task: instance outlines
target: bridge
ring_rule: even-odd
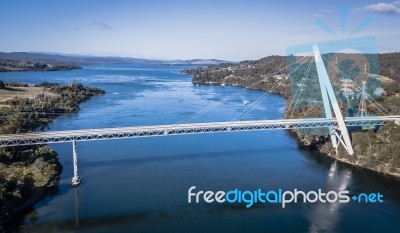
[[[221,122],[163,125],[128,127],[78,130],[58,131],[35,133],[12,134],[8,135],[0,135],[0,147],[17,146],[34,145],[58,143],[84,141],[106,140],[147,137],[168,136],[176,135],[199,134],[226,132],[251,131],[291,129],[304,128],[313,128],[338,127],[338,121],[334,118],[330,119],[322,118],[311,118],[307,119],[290,119],[268,120]],[[349,117],[344,120],[347,127],[362,126],[369,126],[384,125],[390,122],[400,123],[400,116],[387,116],[383,117]]]
[[[107,140],[116,139],[181,135],[230,132],[265,130],[274,130],[308,128],[328,128],[333,147],[337,150],[340,143],[351,156],[354,153],[347,128],[355,126],[371,126],[384,125],[392,122],[400,124],[400,116],[398,116],[350,117],[344,118],[343,116],[331,84],[321,55],[317,46],[313,46],[313,50],[324,108],[325,118],[293,119],[264,120],[246,121],[235,120],[228,122],[190,123],[182,123],[167,125],[160,125],[129,127],[76,130],[28,133],[18,134],[0,135],[0,147],[35,145],[57,143],[72,142],[73,148],[73,153],[74,175],[72,179],[72,185],[79,185],[80,179],[78,173],[76,141],[82,141]],[[335,116],[333,118],[332,108]]]

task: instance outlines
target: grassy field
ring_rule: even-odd
[[[38,95],[43,94],[51,96],[54,96],[55,94],[48,92],[46,88],[40,87],[8,87],[5,89],[0,89],[0,108],[3,107],[8,107],[8,105],[4,103],[8,100],[15,98],[13,97],[26,98],[33,98]]]
[[[375,78],[381,81],[381,83],[390,84],[395,82],[394,80],[387,76],[382,75],[370,74],[371,73],[367,74],[371,77]]]

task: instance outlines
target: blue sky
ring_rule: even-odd
[[[376,36],[379,52],[400,51],[400,1],[386,1],[382,0],[370,1],[332,1],[324,0],[292,1],[284,0],[278,1],[246,0],[242,1],[192,0],[149,0],[119,1],[60,0],[16,1],[2,1],[0,11],[0,51],[8,52],[15,51],[35,51],[107,56],[111,55],[147,58],[176,59],[207,58],[215,58],[235,61],[247,59],[256,59],[274,54],[284,55],[287,46],[299,44],[367,36]],[[345,32],[341,32],[340,11],[345,6],[348,10]],[[367,16],[371,19],[371,24],[358,32],[350,34]],[[337,35],[332,35],[315,25],[318,19],[326,23]]]

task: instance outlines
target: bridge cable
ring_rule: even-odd
[[[386,109],[373,98],[367,93],[365,93],[369,98],[366,99],[377,109],[383,114],[386,116],[386,114],[381,110],[383,110],[388,114],[390,114],[390,112]],[[351,81],[354,86],[356,86],[356,89],[359,91],[363,90],[361,89],[363,88],[359,86],[345,74],[336,67],[328,60],[327,60],[331,65],[342,77],[345,76],[345,78]],[[372,100],[381,108],[379,108],[370,100]]]
[[[241,90],[228,96],[213,104],[201,110],[186,118],[175,124],[176,125],[182,124],[193,119],[206,112],[207,112],[223,103],[231,99],[235,96],[240,94],[254,87],[264,81],[266,78],[263,78],[255,82]],[[299,61],[294,62],[280,69],[267,78],[271,77],[292,66],[295,64],[299,64],[297,63],[303,61],[308,57],[304,57],[300,59],[299,60]]]
[[[240,121],[241,118],[243,118],[251,111],[262,101],[272,93],[276,88],[282,84],[284,80],[281,80],[272,87],[271,87],[269,91],[266,92],[261,96],[253,103],[248,107],[247,107],[232,120],[233,123],[238,117]],[[299,64],[294,70],[289,73],[288,75],[289,77],[291,73],[296,71],[299,67],[303,65],[304,63]]]
[[[233,119],[232,122],[239,118],[239,120],[247,116],[248,112],[249,113],[260,103],[267,97],[278,87],[282,84],[284,80],[281,80],[281,81],[277,83],[261,96],[250,106],[246,108]],[[297,71],[306,61],[303,61],[303,62],[293,69],[288,75],[288,77],[293,73]]]
[[[286,117],[289,112],[290,108],[291,108],[293,103],[296,98],[296,97],[298,93],[300,89],[301,91],[301,88],[298,88],[290,101],[289,105],[285,114],[284,119],[286,119]],[[302,79],[302,81],[300,85],[303,85],[304,83],[304,79]],[[310,64],[309,67],[311,64],[310,62]],[[308,68],[307,69],[308,71]]]
[[[380,104],[373,98],[367,93],[364,94],[366,94],[368,98],[367,99],[373,106],[383,114],[386,116],[388,114],[390,114],[390,112]],[[347,79],[351,81],[354,86],[356,86],[356,89],[359,91],[363,89],[359,86],[351,79],[344,73],[339,69],[332,63],[326,58],[323,56],[320,57],[324,58],[322,59],[329,63],[329,65],[331,65],[333,69],[339,73],[342,77]],[[370,101],[373,100],[374,102]],[[378,105],[379,107],[375,106]],[[386,112],[383,112],[384,111]]]
[[[296,108],[298,101],[299,100],[302,93],[305,81],[308,80],[309,70],[310,72],[311,66],[312,63],[310,63],[306,72],[306,73],[305,77],[306,76],[302,81],[301,85],[298,90],[300,89],[300,91],[296,99],[294,107],[293,106],[291,114],[289,118],[289,119],[293,119],[292,118],[294,111]]]
[[[227,97],[218,102],[198,112],[178,123],[176,124],[180,124],[193,119],[202,114],[216,107],[222,103],[245,91],[248,89],[252,88],[260,83],[269,77],[267,77],[259,80],[253,83],[246,87],[246,89],[241,90]],[[40,114],[44,114],[44,116],[25,116],[22,118],[27,119],[47,119],[52,116],[58,116],[62,114],[60,113],[55,113],[47,111],[38,111],[32,112],[17,110],[13,109],[15,110],[11,110],[11,113],[20,113],[33,114],[35,113]],[[273,74],[274,75],[278,74],[279,73],[285,69],[288,68],[304,59],[305,57],[298,59],[300,60],[289,65],[284,67]],[[5,117],[1,116],[0,119],[6,120],[9,118],[5,116],[3,116]],[[22,96],[21,99],[25,99]]]

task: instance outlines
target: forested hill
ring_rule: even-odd
[[[229,63],[183,71],[181,72],[193,75],[193,83],[216,85],[223,84],[263,90],[285,96],[288,103],[285,113],[289,113],[294,118],[310,118],[323,116],[322,100],[315,66],[307,71],[308,65],[303,66],[299,65],[306,57],[269,56],[255,61],[244,61],[235,64]],[[349,54],[324,54],[326,67],[344,116],[354,116],[358,114],[361,100],[360,88],[355,89],[351,97],[346,98],[343,89],[343,79],[329,63],[333,63],[349,78],[355,81],[359,87],[365,83],[367,92],[382,107],[391,115],[400,115],[400,53],[389,53],[387,54],[369,54],[365,55]],[[390,124],[375,130],[355,130],[351,133],[355,156],[349,156],[340,146],[338,154],[334,151],[328,136],[330,132],[320,132],[316,129],[311,129],[306,132],[299,130],[295,131],[302,145],[309,148],[316,149],[334,158],[351,164],[387,174],[391,174],[400,177],[400,125]],[[366,101],[366,110],[369,115],[382,115],[382,110],[378,110],[372,101]],[[287,69],[287,64],[292,64],[296,60],[296,64]],[[297,97],[295,106],[289,105]],[[319,138],[315,136],[323,135]]]
[[[398,84],[400,81],[400,52],[396,52],[398,53],[393,53],[379,54],[379,62],[380,74],[383,75],[390,77],[396,81]]]
[[[214,65],[226,62],[218,59],[202,59],[180,60],[170,60],[148,59],[129,57],[107,56],[72,55],[68,54],[56,54],[28,52],[12,52],[8,53],[0,52],[0,72],[17,71],[40,71],[63,70],[75,69],[82,65],[99,64],[134,64],[157,65],[186,65],[190,66],[209,65]]]
[[[287,65],[289,60],[294,61],[294,57],[280,56],[270,56],[256,60],[246,60],[239,63],[222,63],[218,65],[213,65],[206,68],[201,67],[194,69],[183,70],[182,73],[193,74],[193,82],[198,83],[223,83],[232,85],[245,86],[255,80],[273,75],[279,75],[276,77],[286,76],[288,73]],[[327,54],[323,56],[330,58],[335,63],[341,65],[341,69],[346,69],[352,72],[363,72],[367,63],[367,73],[383,75],[386,81],[395,81],[396,85],[390,82],[382,82],[383,87],[388,95],[400,92],[400,53],[387,53],[385,54],[368,54],[364,55],[354,54]],[[260,89],[266,89],[265,85],[262,83],[254,88]],[[284,95],[289,94],[282,90],[277,92]]]

